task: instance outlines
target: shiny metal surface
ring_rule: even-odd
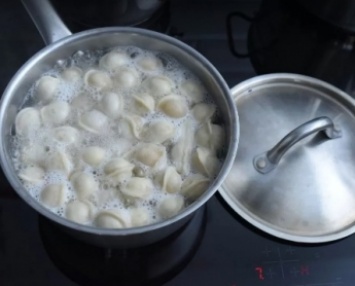
[[[328,137],[329,139],[333,139],[341,137],[341,130],[335,127],[331,119],[325,116],[323,116],[311,120],[297,127],[289,133],[279,142],[271,149],[253,158],[254,168],[259,172],[265,174],[275,169],[283,156],[290,148],[301,140],[309,136],[322,131],[324,135]]]
[[[8,85],[1,99],[0,114],[0,152],[1,166],[10,184],[23,200],[40,213],[60,225],[70,234],[87,242],[106,247],[116,247],[127,248],[151,244],[171,234],[186,223],[198,208],[205,204],[225,179],[233,163],[237,149],[239,134],[239,126],[237,113],[230,92],[229,88],[219,73],[209,61],[196,51],[184,43],[166,35],[142,29],[134,28],[115,27],[89,30],[66,37],[44,48],[25,63],[12,79]],[[77,224],[56,215],[44,207],[28,194],[16,174],[10,154],[12,129],[16,114],[22,105],[27,91],[42,73],[52,68],[58,60],[68,58],[79,50],[100,49],[114,47],[121,45],[132,45],[169,54],[174,57],[199,77],[209,91],[220,111],[221,121],[224,125],[226,136],[225,152],[226,156],[219,173],[203,195],[177,215],[167,220],[147,226],[127,229],[101,229],[94,227]],[[55,14],[50,5],[46,5],[47,12],[38,14],[41,18],[45,13]],[[54,27],[58,28],[66,26],[59,23],[53,23],[46,28],[50,29]],[[52,17],[53,21],[60,21],[60,17]],[[51,31],[47,33],[61,33],[61,30]],[[31,1],[34,6],[36,1]]]
[[[49,1],[47,0],[20,0],[23,4],[39,32],[46,45],[48,45],[56,41],[68,36],[72,34],[66,26],[61,20]]]
[[[241,216],[255,226],[272,235],[292,241],[314,243],[336,240],[355,232],[355,140],[354,99],[338,89],[326,83],[309,77],[292,74],[272,74],[255,77],[242,83],[231,89],[239,112],[240,124],[240,140],[237,156],[230,174],[223,184],[220,193],[231,207]],[[289,132],[306,121],[321,116],[330,117],[342,134],[340,138],[330,140],[320,133],[306,138],[294,145],[281,159],[277,168],[266,174],[261,174],[254,167],[252,158],[271,148]]]

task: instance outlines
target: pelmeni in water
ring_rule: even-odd
[[[138,227],[164,220],[176,215],[205,192],[219,171],[221,163],[217,155],[225,142],[223,127],[215,122],[218,112],[205,87],[198,79],[175,60],[167,55],[129,46],[102,51],[80,51],[62,65],[54,68],[41,76],[27,94],[27,100],[15,119],[14,152],[13,156],[19,178],[29,193],[49,210],[76,223],[105,228],[117,228]]]

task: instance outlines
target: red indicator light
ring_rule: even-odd
[[[264,280],[263,269],[262,267],[256,267],[255,270],[256,271],[258,275],[258,279],[260,280]]]
[[[300,268],[300,273],[302,276],[309,275],[310,275],[309,267],[307,266],[301,265]]]

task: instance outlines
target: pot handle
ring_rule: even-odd
[[[29,15],[39,31],[46,45],[48,45],[72,34],[71,32],[64,23],[55,10],[49,0],[21,0]]]
[[[271,149],[255,157],[253,161],[254,167],[257,171],[263,174],[269,173],[271,171],[276,167],[284,154],[294,145],[298,142],[306,137],[315,133],[323,131],[323,132],[329,139],[333,139],[341,137],[341,130],[336,127],[331,119],[325,116],[323,116],[311,120],[301,125],[293,130],[289,133],[282,139]]]

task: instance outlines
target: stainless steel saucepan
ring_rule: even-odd
[[[84,241],[104,247],[136,247],[150,244],[168,236],[181,227],[193,216],[194,212],[207,202],[224,180],[232,165],[236,154],[239,134],[238,117],[228,86],[213,65],[195,50],[180,41],[166,35],[142,29],[117,27],[94,29],[75,34],[71,34],[47,0],[22,0],[23,3],[32,17],[44,40],[49,45],[37,53],[22,66],[9,83],[1,99],[0,118],[0,132],[1,136],[0,145],[1,165],[6,176],[13,188],[19,196],[38,212],[59,225],[70,234]],[[16,114],[22,106],[26,92],[41,74],[52,68],[60,59],[67,59],[79,50],[93,50],[113,47],[121,45],[133,45],[145,49],[164,52],[174,57],[199,77],[209,91],[218,107],[223,121],[226,133],[226,156],[219,174],[207,190],[200,198],[174,217],[164,221],[143,227],[124,229],[101,229],[90,226],[80,225],[58,216],[45,208],[28,194],[17,176],[10,154],[10,145],[12,128]]]

